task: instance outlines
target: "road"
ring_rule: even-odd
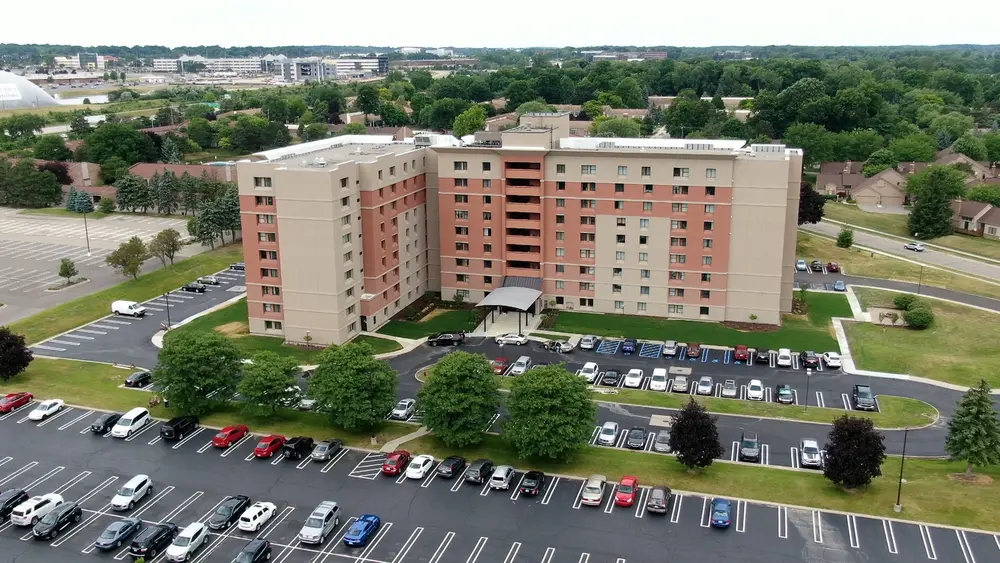
[[[916,293],[923,295],[936,297],[983,308],[994,311],[1000,312],[1000,300],[963,293],[933,286],[920,285],[913,283],[841,274],[797,273],[795,277],[797,285],[808,283],[812,289],[824,289],[833,280],[842,280],[847,284],[868,286],[898,291]]]
[[[930,248],[920,253],[905,250],[901,241],[876,235],[870,232],[858,229],[854,231],[854,244],[902,257],[994,280],[1000,280],[1000,266],[989,263],[936,250]],[[840,231],[841,227],[835,224],[823,222],[815,224],[805,224],[798,227],[803,230],[823,235],[832,238],[836,238]]]

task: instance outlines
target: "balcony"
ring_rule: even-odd
[[[541,261],[541,251],[511,251],[509,250],[505,252],[505,258],[509,261],[513,261],[537,263]]]
[[[506,211],[514,213],[529,213],[540,214],[542,209],[540,201],[538,202],[519,202],[507,200],[505,207]]]
[[[506,162],[504,168],[504,175],[506,179],[510,179],[514,178],[521,179],[529,179],[540,180],[542,176],[541,164],[537,162]]]
[[[541,186],[520,185],[514,185],[506,184],[504,187],[504,193],[507,195],[521,196],[536,197],[540,197],[542,193],[542,189]]]
[[[505,225],[509,228],[540,230],[541,228],[541,219],[517,219],[508,217],[506,220]]]
[[[533,236],[513,235],[508,234],[504,238],[504,242],[509,245],[539,246],[541,242],[541,239],[540,235]]]

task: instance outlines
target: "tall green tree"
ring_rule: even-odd
[[[396,387],[398,380],[395,372],[387,362],[375,359],[369,346],[365,344],[349,343],[343,346],[327,348],[319,357],[319,364],[310,380],[308,388],[309,396],[318,402],[319,408],[329,413],[332,423],[337,426],[349,430],[365,430],[375,432],[396,403]]]
[[[181,150],[177,143],[173,137],[169,136],[165,138],[161,147],[160,156],[160,160],[166,163],[181,163]]]
[[[24,371],[33,360],[33,353],[26,345],[24,335],[14,334],[7,326],[0,326],[0,380],[7,382]]]
[[[106,263],[114,268],[117,273],[137,279],[140,270],[143,262],[148,258],[149,254],[148,249],[144,242],[137,236],[133,236],[129,240],[124,242],[114,251],[105,258]]]
[[[798,224],[800,225],[808,223],[813,224],[820,222],[824,214],[825,199],[809,183],[803,182],[800,185],[800,195],[798,219]]]
[[[85,116],[81,114],[77,114],[72,119],[70,124],[69,135],[71,139],[84,139],[91,133],[92,128]]]
[[[988,157],[988,152],[986,144],[981,137],[966,134],[956,140],[952,148],[957,153],[963,154],[973,160],[980,161],[985,161]]]
[[[549,365],[533,369],[514,379],[507,401],[508,418],[503,424],[503,439],[511,445],[522,459],[547,459],[567,461],[587,445],[592,434],[597,407],[591,399],[591,392],[583,379],[567,371],[564,365]]]
[[[938,150],[937,141],[932,137],[922,133],[917,133],[893,140],[889,145],[889,148],[895,155],[900,162],[929,162],[933,160]]]
[[[879,149],[871,154],[865,161],[862,170],[862,174],[866,177],[871,177],[885,170],[898,167],[899,162],[894,153],[888,149]]]
[[[716,419],[709,414],[701,404],[691,399],[678,413],[670,427],[670,444],[672,449],[677,455],[677,461],[690,469],[698,469],[710,466],[716,458],[721,457],[725,451],[720,442],[717,427]]]
[[[408,124],[410,120],[405,110],[395,103],[391,102],[387,102],[380,105],[378,112],[382,120],[382,124],[387,127],[400,127]]]
[[[154,161],[159,157],[150,138],[131,126],[121,123],[104,122],[91,133],[86,139],[87,149],[87,156],[91,161],[103,164],[113,157],[118,157],[129,166],[141,161]]]
[[[987,380],[982,379],[977,386],[969,389],[960,400],[953,416],[948,423],[948,433],[945,444],[945,449],[952,458],[967,463],[966,473],[972,475],[973,467],[984,468],[1000,464],[1000,424],[991,393],[991,388]]]
[[[167,265],[167,260],[172,266],[176,255],[183,247],[180,233],[174,229],[168,228],[156,234],[150,242],[148,246],[148,252],[150,256],[158,258],[164,267]]]
[[[615,86],[614,93],[621,98],[624,107],[629,108],[644,108],[648,107],[642,88],[635,78],[627,77],[622,80]]]
[[[30,145],[34,141],[36,133],[40,133],[46,124],[46,120],[42,115],[27,113],[16,113],[3,121],[3,127],[8,135],[16,141]]]
[[[0,157],[0,205],[19,207],[39,208],[59,204],[63,197],[62,188],[54,173],[47,170],[38,170],[31,159],[22,159],[12,165],[6,160]]]
[[[886,457],[883,435],[875,429],[872,419],[851,417],[846,414],[834,420],[828,436],[825,453],[824,475],[832,482],[846,489],[854,489],[868,485],[876,477],[881,476],[881,466]]]
[[[638,138],[641,134],[641,123],[635,119],[624,117],[609,117],[601,116],[595,119],[591,129],[591,134],[598,137],[631,138]]]
[[[72,152],[67,148],[64,139],[58,135],[43,135],[36,140],[33,149],[33,156],[38,159],[56,161],[63,161],[72,159]]]
[[[168,170],[163,174],[154,182],[150,181],[150,189],[155,195],[155,203],[158,213],[167,215],[171,215],[176,212],[180,204],[180,198],[178,182],[176,176],[173,172]]]
[[[908,218],[908,229],[911,235],[920,239],[929,239],[951,234],[953,230],[951,201],[964,193],[966,176],[964,172],[950,166],[930,166],[922,171],[907,177],[907,192],[916,200]]]
[[[472,134],[485,128],[486,113],[482,106],[478,105],[473,105],[455,118],[454,123],[452,128],[454,136],[461,137]]]
[[[811,167],[823,162],[832,160],[834,135],[823,126],[813,123],[795,123],[789,126],[782,138],[782,142],[788,146],[803,149],[803,165]]]
[[[115,199],[120,209],[128,211],[134,211],[137,207],[141,192],[148,189],[147,181],[143,178],[132,174],[126,174],[114,182],[116,192]]]
[[[200,180],[185,171],[177,181],[177,190],[179,194],[180,202],[180,207],[183,214],[193,213],[197,210],[201,189]]]
[[[358,88],[357,96],[355,100],[355,107],[365,114],[365,120],[367,123],[369,114],[376,114],[382,102],[378,94],[378,89],[374,86],[365,84]]]
[[[229,402],[239,383],[241,360],[240,351],[232,340],[221,334],[212,331],[204,332],[189,332],[168,333],[158,357],[158,363],[154,371],[154,377],[173,410],[177,413],[202,416],[209,413],[216,404]]]
[[[448,446],[460,448],[480,442],[501,403],[501,399],[497,381],[490,363],[483,355],[456,351],[445,356],[434,365],[418,395],[424,425]]]
[[[261,351],[250,357],[250,362],[242,366],[242,376],[236,389],[242,398],[241,407],[249,414],[259,416],[273,416],[279,408],[286,407],[293,403],[297,396],[296,376],[300,371],[296,361],[290,358],[281,356],[271,351]]]
[[[1000,207],[1000,186],[992,184],[984,184],[971,188],[966,194],[966,199],[988,203],[996,207]]]

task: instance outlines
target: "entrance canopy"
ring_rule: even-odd
[[[525,287],[502,287],[494,290],[481,301],[477,305],[477,307],[507,307],[523,311],[527,311],[536,301],[542,295],[542,291],[536,289]]]

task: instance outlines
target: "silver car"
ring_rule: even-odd
[[[800,441],[799,452],[799,462],[801,467],[818,468],[822,468],[823,464],[823,455],[816,440],[812,439],[804,439]]]
[[[501,465],[496,467],[489,481],[489,488],[494,489],[505,490],[509,489],[510,484],[515,472],[514,467],[507,465]]]
[[[600,505],[602,502],[607,479],[604,475],[594,474],[587,479],[581,492],[581,497],[580,501],[582,505],[595,506]]]
[[[672,390],[673,392],[684,393],[689,393],[689,382],[687,376],[679,375],[674,377],[673,381]]]
[[[309,516],[300,530],[298,536],[298,540],[303,543],[312,544],[320,544],[324,542],[326,537],[339,525],[339,519],[341,514],[341,510],[338,504],[332,501],[324,501],[319,504]]]
[[[597,336],[590,335],[586,335],[581,338],[579,345],[580,349],[585,350],[593,350],[597,346],[599,339]]]
[[[713,379],[709,376],[702,376],[699,380],[697,384],[697,394],[702,395],[711,395],[713,392],[714,384]]]
[[[665,430],[658,432],[653,444],[653,451],[661,453],[671,453],[672,449],[670,443],[670,432]]]
[[[663,355],[669,357],[675,357],[678,352],[678,345],[676,341],[672,340],[665,341],[663,348]]]
[[[738,387],[735,381],[736,380],[728,379],[724,383],[722,389],[722,397],[729,398],[736,398],[738,394]]]
[[[415,408],[415,400],[408,398],[400,401],[397,404],[390,414],[390,418],[396,420],[407,420],[412,416]]]
[[[598,435],[598,445],[613,446],[617,443],[619,427],[618,423],[611,421],[609,421],[604,423]]]

